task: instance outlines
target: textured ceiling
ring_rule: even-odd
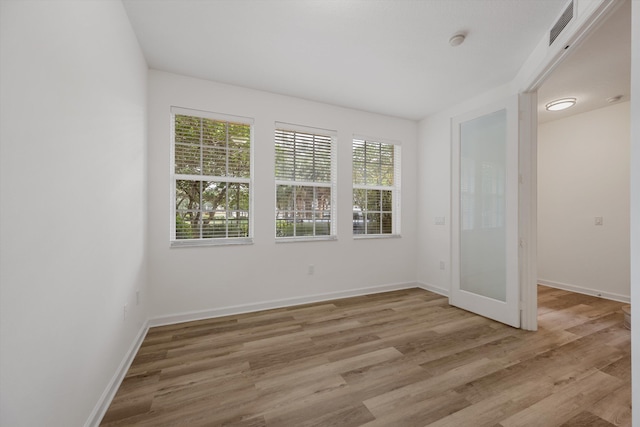
[[[511,80],[539,41],[552,25],[565,6],[567,1],[551,0],[155,0],[123,0],[124,4],[148,62],[151,68],[373,112],[413,119],[419,119]],[[454,48],[448,45],[449,38],[460,30],[468,34],[463,45]]]

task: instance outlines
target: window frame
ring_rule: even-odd
[[[274,222],[274,234],[276,243],[302,242],[309,241],[326,241],[337,240],[337,131],[321,128],[299,125],[283,122],[275,122],[273,131],[274,167],[274,188],[275,192],[274,197],[275,201]],[[329,188],[331,193],[330,198],[330,202],[329,235],[278,236],[278,186],[283,186],[325,188]],[[276,170],[277,164],[277,155],[276,151],[278,131],[298,133],[317,136],[330,137],[330,178],[328,183],[316,181],[300,181],[293,179],[291,180],[279,178]]]
[[[373,233],[369,234],[363,233],[355,233],[352,226],[352,235],[355,240],[364,239],[397,238],[401,237],[401,156],[401,143],[400,141],[354,134],[352,139],[351,152],[352,156],[351,160],[352,172],[352,192],[351,196],[352,214],[353,216],[354,196],[355,190],[368,190],[391,191],[392,197],[392,228],[391,233]],[[354,158],[353,154],[356,141],[389,145],[393,147],[394,158],[393,165],[393,186],[365,184],[359,184],[355,182],[354,174],[355,170]],[[366,228],[366,219],[363,215],[365,223]],[[384,212],[381,209],[380,213]]]
[[[169,163],[170,173],[170,219],[169,242],[171,247],[218,246],[253,244],[254,228],[254,118],[225,114],[174,106],[170,106],[170,159]],[[175,170],[175,154],[176,150],[175,115],[183,115],[222,122],[249,125],[250,129],[249,148],[249,177],[245,178],[229,176],[197,175],[177,174]],[[219,237],[184,239],[177,239],[176,234],[176,193],[177,183],[181,178],[193,181],[207,182],[242,183],[248,184],[249,201],[248,216],[248,235],[244,237]]]

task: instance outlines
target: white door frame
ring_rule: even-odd
[[[575,21],[565,28],[566,34],[559,37],[556,41],[557,45],[554,49],[550,48],[545,58],[539,62],[538,66],[517,90],[520,100],[520,112],[521,120],[520,126],[519,158],[520,180],[519,223],[520,249],[519,267],[520,271],[521,329],[537,331],[537,157],[537,91],[546,79],[565,58],[574,50],[610,16],[623,3],[619,1],[603,0],[589,2],[575,0],[576,6]]]
[[[537,331],[537,91],[520,94],[519,99],[520,116],[519,137],[519,203],[518,207],[519,237],[519,254],[521,329]]]

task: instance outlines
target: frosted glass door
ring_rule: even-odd
[[[462,123],[460,130],[460,214],[461,218],[460,241],[460,285],[461,289],[501,301],[506,301],[506,241],[505,204],[506,140],[506,111],[505,109]]]
[[[517,98],[513,98],[454,119],[452,125],[453,146],[452,167],[452,280],[450,299],[452,304],[519,328],[518,227],[517,221],[518,197],[518,141]]]

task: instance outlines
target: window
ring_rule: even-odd
[[[302,128],[288,124],[276,123],[275,140],[276,213],[276,237],[286,239],[300,238],[305,239],[335,238],[335,132],[316,129]]]
[[[172,111],[173,139],[172,162],[172,210],[175,216],[173,221],[171,235],[172,245],[179,245],[233,243],[249,243],[252,235],[251,207],[251,155],[252,123],[251,119],[221,115],[173,107]]]
[[[400,177],[400,146],[392,143],[381,142],[362,138],[354,138],[352,159],[353,175],[353,235],[399,235]]]

